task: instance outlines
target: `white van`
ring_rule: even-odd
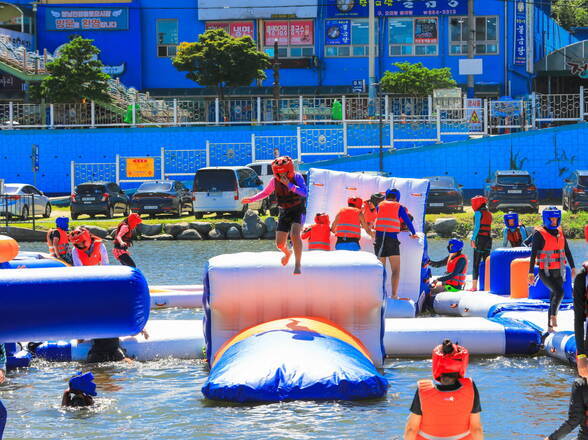
[[[215,213],[220,214],[229,213],[237,217],[242,217],[248,209],[259,210],[261,206],[261,201],[255,202],[250,205],[241,204],[242,199],[253,196],[263,189],[263,184],[255,171],[247,167],[207,167],[198,170],[194,179],[193,190],[194,200],[193,204],[195,217],[200,219],[206,213]]]

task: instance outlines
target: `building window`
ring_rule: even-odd
[[[295,58],[312,57],[314,54],[314,24],[313,20],[273,20],[264,22],[264,51],[273,58],[274,54],[274,43],[277,39],[278,45],[278,56],[281,58]]]
[[[158,57],[174,57],[176,54],[177,47],[179,43],[178,40],[178,20],[174,19],[161,19],[157,21],[156,29],[157,35],[157,51]]]
[[[396,57],[401,56],[433,56],[438,54],[438,22],[437,18],[390,18],[388,22],[390,52],[390,56]]]
[[[221,29],[225,30],[225,32],[233,37],[238,38],[248,36],[254,39],[254,25],[253,21],[227,21],[225,22],[212,21],[208,22],[207,21],[205,26],[206,30],[213,29]]]
[[[478,17],[475,18],[475,36],[476,40],[475,49],[475,53],[480,55],[489,54],[498,54],[498,17]],[[452,17],[450,20],[450,55],[463,55],[467,54],[468,25],[467,17]]]
[[[369,56],[369,33],[368,20],[362,19],[355,19],[351,20],[326,20],[325,25],[325,56],[330,57],[365,57]],[[378,33],[376,21],[376,36]]]

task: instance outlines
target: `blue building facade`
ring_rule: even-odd
[[[102,2],[98,0],[45,0],[34,6],[24,0],[11,1],[37,24],[31,27],[35,48],[53,53],[74,34],[92,38],[101,50],[100,57],[112,75],[120,78],[123,84],[158,95],[213,94],[199,87],[170,64],[178,43],[195,40],[208,28],[222,28],[234,36],[251,35],[260,49],[272,54],[274,41],[278,41],[281,61],[280,80],[284,94],[327,94],[352,93],[352,81],[368,79],[368,41],[367,0],[224,0],[169,0],[164,3],[152,0],[114,0]],[[551,19],[549,2],[530,0],[475,0],[476,59],[482,59],[482,73],[475,77],[477,96],[526,95],[533,89],[534,63],[553,51],[577,41],[579,35],[566,31]],[[376,72],[378,79],[387,70],[393,70],[396,62],[422,62],[427,68],[449,67],[459,85],[466,85],[466,76],[460,75],[459,62],[467,56],[467,0],[383,0],[377,3],[377,47]],[[274,76],[268,71],[266,80],[247,93],[270,92]]]

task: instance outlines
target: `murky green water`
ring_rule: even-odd
[[[244,406],[220,404],[206,401],[199,390],[207,377],[206,367],[201,362],[171,360],[128,365],[106,364],[92,370],[97,378],[99,397],[95,409],[70,411],[60,408],[59,403],[68,377],[81,368],[81,364],[55,364],[35,362],[29,370],[10,373],[6,384],[0,387],[0,397],[10,413],[4,439],[248,439],[252,440],[273,439],[400,439],[418,378],[430,377],[430,361],[392,359],[387,362],[384,371],[392,385],[385,399],[359,403],[325,402],[294,402],[266,405]],[[476,359],[470,363],[469,374],[476,382],[481,394],[484,425],[487,439],[540,439],[551,432],[564,418],[574,371],[545,357],[527,358],[498,358]],[[141,242],[132,250],[137,262],[152,284],[200,283],[204,264],[209,257],[223,253],[250,250],[270,250],[274,246],[269,242],[234,241],[230,242]],[[202,315],[198,312],[162,310],[151,315],[160,319],[193,319]],[[445,242],[430,241],[430,253],[433,259],[444,257]],[[585,243],[573,240],[570,245],[578,263],[586,256]],[[43,250],[43,244],[24,244],[23,250]]]

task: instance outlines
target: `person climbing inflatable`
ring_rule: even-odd
[[[123,265],[133,267],[137,267],[129,252],[128,248],[133,245],[133,232],[142,221],[139,215],[135,213],[132,213],[118,225],[115,233],[113,254],[118,261]]]
[[[82,266],[105,265],[109,264],[108,254],[105,246],[101,239],[91,234],[86,228],[79,227],[70,232],[70,240],[73,245],[72,254],[73,266]]]
[[[564,296],[564,283],[566,279],[566,262],[571,267],[573,279],[575,275],[575,268],[574,261],[561,226],[561,211],[555,207],[551,206],[544,209],[542,213],[543,226],[537,227],[533,235],[529,271],[529,284],[534,285],[537,281],[534,274],[535,266],[539,266],[539,277],[543,283],[550,291],[550,303],[548,315],[548,333],[554,332],[557,325],[557,315]]]
[[[317,213],[315,216],[315,223],[304,230],[301,236],[302,240],[308,240],[308,250],[314,250],[331,251],[331,246],[330,235],[331,235],[329,214],[321,213]]]
[[[432,367],[433,377],[437,383],[430,380],[418,380],[418,389],[414,396],[404,434],[404,440],[440,440],[444,439],[461,440],[482,440],[484,436],[480,415],[481,409],[479,394],[474,382],[470,379],[465,377],[469,359],[469,353],[464,347],[454,344],[450,340],[446,340],[434,349],[432,355]]]
[[[471,199],[471,205],[474,212],[474,228],[471,240],[471,245],[474,251],[472,274],[472,284],[471,291],[477,291],[478,287],[479,267],[481,262],[486,261],[492,249],[492,238],[491,234],[492,216],[487,207],[487,199],[483,196],[476,196]]]
[[[69,218],[65,217],[58,217],[55,221],[56,228],[48,230],[46,238],[49,251],[52,257],[62,260],[69,264],[72,264],[71,255],[71,247],[68,234],[69,224]]]
[[[343,250],[360,251],[360,246],[361,231],[362,227],[371,237],[374,234],[365,220],[362,212],[363,200],[358,197],[351,197],[347,199],[348,206],[340,210],[336,216],[331,226],[331,230],[337,237],[337,241],[335,247],[336,250]]]
[[[292,242],[295,260],[294,274],[301,274],[301,266],[302,243],[300,235],[306,211],[305,203],[308,192],[306,184],[302,175],[295,172],[293,160],[286,155],[275,159],[272,163],[273,178],[261,192],[251,197],[242,199],[242,204],[248,204],[266,198],[272,194],[276,195],[278,206],[280,210],[276,235],[276,246],[284,255],[281,261],[284,266],[288,264],[292,252],[287,245],[288,234]]]
[[[504,215],[505,228],[503,230],[503,247],[505,247],[510,243],[511,247],[518,247],[522,246],[528,235],[525,226],[519,224],[519,218],[518,213],[510,212]]]
[[[435,294],[444,291],[459,291],[464,289],[468,264],[468,260],[466,255],[462,253],[464,244],[461,240],[455,239],[451,239],[448,243],[447,249],[449,253],[447,257],[439,261],[430,261],[431,267],[441,267],[446,264],[446,271],[444,275],[435,279],[432,283],[432,293]]]

